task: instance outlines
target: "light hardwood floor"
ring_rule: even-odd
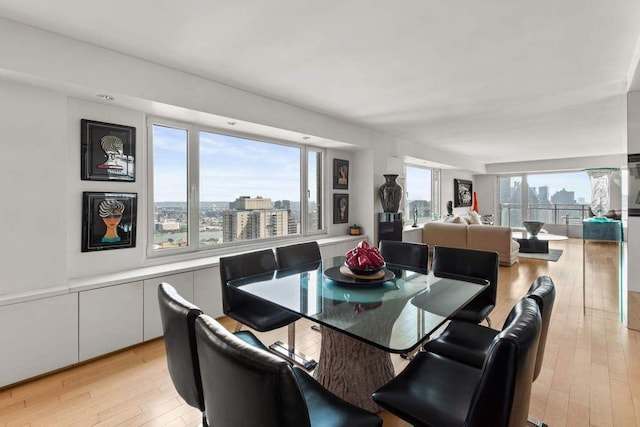
[[[523,259],[513,267],[500,269],[498,304],[492,315],[495,327],[500,327],[510,309],[525,293],[533,279],[540,275],[551,275],[557,287],[557,296],[548,339],[542,373],[533,386],[530,413],[544,420],[551,426],[636,426],[640,417],[640,333],[627,329],[616,320],[617,290],[601,284],[613,281],[617,250],[615,246],[604,243],[590,243],[587,247],[589,251],[587,310],[584,316],[582,308],[582,240],[552,242],[552,247],[565,250],[558,262]],[[198,425],[201,415],[178,397],[168,375],[162,340],[155,340],[79,366],[8,388],[0,389],[0,426],[109,425]],[[320,348],[320,334],[309,329],[310,322],[301,320],[297,328],[297,347],[317,359]],[[258,334],[265,343],[286,339],[286,328],[266,334]],[[382,413],[386,426],[400,427],[409,425],[389,414]],[[397,356],[392,356],[397,372],[408,363]],[[225,325],[230,328],[233,322],[225,321]]]

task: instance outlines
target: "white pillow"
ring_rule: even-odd
[[[462,218],[457,215],[455,215],[451,217],[445,219],[445,222],[450,223],[462,223]]]
[[[468,214],[468,219],[470,224],[475,224],[482,225],[482,221],[480,216],[477,212],[473,211],[470,211]]]

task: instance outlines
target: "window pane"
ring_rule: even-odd
[[[423,222],[432,219],[433,206],[432,205],[432,173],[431,169],[410,166],[406,166],[406,210],[405,223],[413,223],[414,219],[414,213],[417,209],[417,222]]]
[[[201,131],[199,135],[200,177],[199,189],[200,201],[200,246],[208,246],[230,242],[299,234],[301,230],[300,213],[300,169],[301,148],[252,140],[244,138]]]
[[[308,212],[307,225],[309,232],[318,231],[323,229],[322,207],[322,185],[323,157],[321,152],[309,150],[307,161]]]
[[[522,176],[515,176],[513,177],[499,177],[499,191],[500,213],[500,224],[504,226],[512,226],[514,227],[521,226],[523,218],[522,213],[522,194],[521,190],[522,180]]]
[[[591,199],[591,192],[589,179],[586,172],[566,172],[568,173],[539,174],[527,176],[528,190],[528,219],[543,222],[547,224],[565,224],[582,225],[582,220],[588,218],[588,209]]]
[[[188,134],[186,130],[157,125],[153,125],[153,159],[154,243],[153,248],[160,250],[188,246],[188,196],[187,173],[188,168],[187,155]]]

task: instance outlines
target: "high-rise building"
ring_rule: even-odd
[[[290,214],[290,210],[284,209],[276,209],[272,208],[271,199],[262,197],[252,198],[246,196],[242,196],[230,205],[233,209],[225,210],[223,214],[223,241],[227,242],[243,240],[260,239],[272,237],[283,236],[291,234]]]
[[[538,198],[540,203],[548,203],[550,202],[549,197],[549,187],[547,186],[540,186],[538,189]]]
[[[551,202],[558,204],[576,204],[575,197],[575,192],[571,191],[568,191],[563,188],[562,190],[558,191],[551,196]]]

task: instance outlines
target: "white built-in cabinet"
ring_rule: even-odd
[[[219,267],[213,267],[194,271],[194,303],[202,309],[205,314],[215,318],[223,316],[222,300]]]
[[[174,287],[180,296],[190,302],[194,302],[194,272],[187,272],[182,273],[144,280],[144,340],[147,341],[162,336],[163,332],[160,315],[157,294],[158,285],[164,281]]]
[[[78,295],[74,293],[27,301],[0,307],[0,368],[0,387],[73,364],[78,363]]]
[[[143,336],[143,281],[127,283],[79,292],[79,360],[82,361],[142,342]]]

